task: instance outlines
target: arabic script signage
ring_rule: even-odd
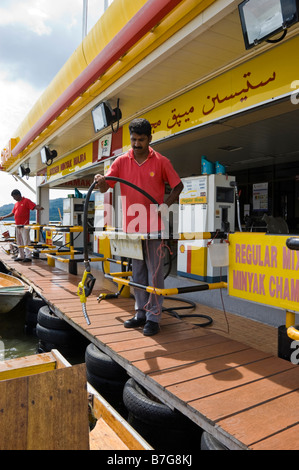
[[[229,295],[262,304],[265,304],[286,310],[299,311],[299,251],[289,250],[286,246],[286,241],[290,236],[274,235],[268,235],[261,233],[243,233],[229,234],[229,275],[228,288]]]
[[[299,78],[298,64],[295,59],[299,46],[299,36],[289,41],[272,49],[245,63],[166,103],[144,115],[152,123],[153,137],[153,142],[177,133],[246,109],[285,94],[293,93],[292,83]],[[124,129],[124,150],[130,148],[128,125]]]

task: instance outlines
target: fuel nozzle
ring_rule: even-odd
[[[229,185],[235,188],[235,197],[237,205],[237,212],[238,224],[240,232],[242,232],[242,229],[240,215],[240,197],[239,199],[240,194],[238,190],[237,182],[235,181],[231,181]]]
[[[88,325],[90,325],[90,320],[87,313],[86,306],[86,299],[91,293],[93,289],[96,279],[89,271],[85,270],[83,277],[80,283],[79,282],[77,293],[80,298],[80,300],[82,304],[83,313]]]

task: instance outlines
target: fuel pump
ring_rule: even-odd
[[[63,226],[83,226],[83,217],[84,211],[85,199],[81,198],[67,198],[63,200]],[[79,233],[74,240],[74,248],[83,248],[83,233]],[[92,220],[94,217],[94,202],[89,200],[88,205],[88,220]],[[68,238],[69,234],[64,234],[64,240],[63,242],[65,245],[71,241]]]
[[[207,282],[218,282],[220,278],[224,279],[226,275],[219,270],[222,268],[213,266],[208,247],[211,240],[196,239],[196,234],[204,232],[214,232],[219,231],[227,233],[234,230],[235,224],[235,202],[234,187],[235,177],[221,174],[211,174],[206,175],[184,178],[182,180],[184,188],[180,195],[179,204],[179,217],[178,230],[179,234],[184,234],[184,239],[179,240],[178,245],[178,264],[177,271],[179,275]],[[213,240],[213,243],[223,243],[219,240]]]

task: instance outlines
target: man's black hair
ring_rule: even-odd
[[[145,119],[141,118],[139,118],[132,120],[131,123],[130,122],[129,127],[130,134],[135,133],[139,135],[143,135],[143,134],[149,137],[151,136],[152,132],[151,125],[149,121]]]
[[[12,191],[11,194],[12,198],[14,196],[21,196],[21,192],[17,189],[16,189]]]

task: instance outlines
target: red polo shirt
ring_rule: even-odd
[[[133,149],[117,158],[113,163],[105,176],[112,176],[121,178],[134,184],[148,193],[160,204],[164,202],[165,188],[165,183],[168,183],[172,189],[179,184],[181,180],[171,163],[167,158],[155,151],[150,146],[148,158],[142,164],[138,164],[134,157]],[[148,198],[135,189],[121,183],[121,188],[123,215],[123,230],[128,233],[151,233],[161,229],[160,215],[158,218],[155,206]],[[116,182],[111,181],[106,182],[113,188]]]
[[[21,201],[16,202],[12,211],[14,215],[16,225],[27,225],[29,224],[30,216],[30,210],[34,210],[36,206],[37,205],[30,200],[26,198],[22,197]]]

